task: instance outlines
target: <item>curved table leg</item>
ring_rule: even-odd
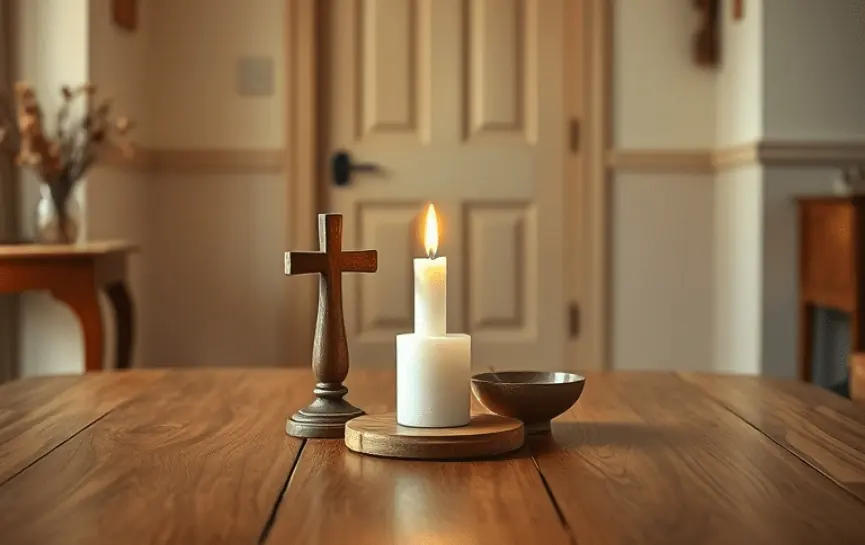
[[[134,305],[128,289],[123,281],[109,283],[104,289],[114,311],[116,326],[116,369],[130,369],[134,339]]]
[[[52,290],[53,297],[66,304],[77,316],[81,324],[84,340],[85,362],[85,372],[103,371],[104,349],[104,335],[102,317],[96,290],[92,287],[83,289],[76,286],[70,286],[63,289]]]

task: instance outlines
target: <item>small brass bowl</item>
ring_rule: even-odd
[[[524,422],[526,434],[548,433],[551,429],[551,420],[568,410],[579,398],[584,388],[585,378],[579,375],[563,372],[540,372],[514,371],[484,373],[473,376],[471,382],[473,394],[482,405],[495,414],[518,419]]]

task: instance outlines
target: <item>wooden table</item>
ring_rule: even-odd
[[[105,345],[103,317],[99,307],[98,292],[103,290],[112,306],[116,321],[116,368],[127,369],[131,366],[134,326],[134,307],[127,285],[128,255],[138,249],[133,245],[120,241],[67,245],[0,245],[0,294],[40,290],[50,291],[53,297],[69,306],[81,324],[84,340],[86,372],[103,369]]]
[[[0,542],[7,544],[231,544],[264,542],[272,544],[462,544],[521,545],[679,544],[852,545],[865,542],[865,409],[805,383],[703,375],[616,373],[590,375],[581,401],[554,425],[552,438],[533,438],[523,450],[501,460],[457,463],[402,461],[365,457],[347,451],[340,440],[300,440],[284,435],[285,418],[309,401],[312,376],[308,370],[140,371],[29,379],[0,387]],[[350,400],[373,414],[393,408],[393,374],[353,371],[348,378]]]

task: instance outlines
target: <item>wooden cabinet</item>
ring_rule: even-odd
[[[811,382],[812,378],[812,366],[814,319],[814,309],[818,307],[836,309],[849,314],[851,329],[851,353],[865,352],[865,323],[859,318],[865,305],[863,278],[865,274],[865,247],[862,227],[865,222],[865,195],[846,197],[812,197],[799,199],[799,330],[798,369],[800,379]]]

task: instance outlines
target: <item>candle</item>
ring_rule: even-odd
[[[446,258],[438,255],[438,225],[434,207],[430,205],[427,214],[424,234],[427,258],[414,259],[415,291],[415,333],[397,335],[397,421],[400,425],[425,428],[454,427],[468,425],[470,418],[471,336],[463,334],[448,334],[446,323]]]
[[[447,258],[436,256],[438,248],[438,225],[434,207],[430,204],[427,212],[424,235],[427,258],[420,258],[414,259],[414,307],[415,333],[428,336],[444,336],[446,332],[446,302]]]

